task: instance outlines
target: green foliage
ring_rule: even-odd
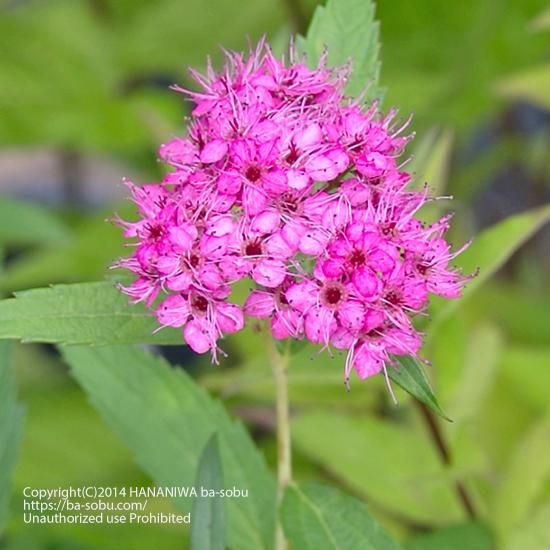
[[[494,384],[495,379],[498,374],[499,361],[503,350],[502,334],[493,324],[485,324],[473,327],[468,340],[465,344],[466,354],[460,376],[455,385],[449,408],[449,412],[454,422],[446,428],[450,431],[456,431],[469,421],[473,422],[482,411],[487,398]]]
[[[407,395],[399,395],[399,408],[390,407],[382,375],[344,391],[342,380],[343,355],[318,355],[313,346],[290,350],[289,387],[294,416],[295,478],[328,477],[373,502],[372,513],[403,540],[416,531],[410,524],[432,529],[405,542],[407,550],[485,550],[493,546],[489,532],[478,524],[456,524],[465,519],[455,491],[455,480],[464,481],[481,519],[496,529],[503,550],[537,550],[549,547],[548,397],[550,390],[548,332],[550,306],[543,272],[539,289],[514,281],[485,283],[550,217],[548,207],[517,215],[481,233],[457,262],[467,272],[482,268],[465,292],[466,297],[485,285],[475,299],[433,304],[433,326],[425,325],[429,341],[424,353],[434,366],[427,370],[433,391],[422,366],[407,357],[388,372],[396,383],[440,414],[443,408],[454,423],[440,423],[452,457],[452,466],[443,467]],[[181,124],[181,98],[157,86],[166,80],[188,85],[185,65],[201,66],[210,51],[215,65],[222,59],[213,42],[240,49],[262,33],[275,31],[284,20],[283,4],[260,0],[245,0],[238,6],[247,17],[234,18],[235,4],[228,1],[131,0],[95,2],[60,0],[48,3],[27,2],[1,11],[0,24],[0,139],[5,143],[106,151],[139,159],[153,157],[152,150]],[[397,0],[376,6],[385,42],[384,80],[390,104],[415,113],[414,127],[444,127],[443,132],[429,134],[416,150],[412,164],[418,186],[427,181],[434,192],[459,194],[460,220],[468,219],[465,201],[506,162],[523,161],[537,182],[545,176],[545,139],[538,144],[538,162],[532,140],[513,139],[465,167],[453,165],[452,180],[447,182],[455,138],[461,148],[465,127],[484,125],[504,101],[523,100],[547,107],[546,35],[528,31],[549,28],[543,0],[445,3]],[[226,545],[236,548],[271,548],[275,502],[273,479],[244,430],[182,372],[130,348],[93,348],[69,348],[65,351],[76,379],[148,473],[161,485],[202,483],[221,460],[226,484],[249,488],[250,498],[227,502]],[[26,346],[20,370],[33,390],[25,393],[33,421],[26,435],[24,459],[16,472],[16,484],[54,485],[86,482],[147,484],[150,480],[128,466],[129,456],[98,424],[73,385],[53,385],[64,376],[36,346]],[[167,328],[154,335],[157,323],[142,305],[132,306],[108,282],[30,290],[0,303],[0,338],[102,345],[117,343],[181,344],[181,333]],[[102,279],[108,265],[123,253],[120,232],[103,221],[110,213],[93,214],[73,228],[43,208],[7,198],[0,200],[0,248],[6,246],[10,263],[0,275],[1,292],[56,283]],[[329,488],[297,485],[288,490],[280,515],[295,548],[395,548],[359,501]],[[379,29],[372,1],[332,0],[317,9],[306,38],[298,38],[297,45],[314,65],[328,45],[330,65],[354,61],[349,94],[379,95]],[[255,420],[263,436],[273,420],[263,406],[273,404],[273,382],[264,358],[264,335],[253,326],[225,341],[231,367],[205,367],[203,383]],[[118,540],[133,548],[170,543],[184,545],[186,533],[150,529],[88,530],[83,526],[48,529],[22,525],[20,502],[14,502],[8,540],[22,548],[64,547],[115,548]],[[4,498],[14,459],[19,421],[12,382],[0,355],[0,496]],[[216,499],[203,499],[192,514],[196,538],[206,535],[209,516],[221,513]],[[437,200],[419,214],[429,222],[448,204]],[[523,282],[536,280],[537,265],[529,259],[523,267]],[[200,451],[214,432],[219,433],[219,458],[211,446],[200,457]],[[277,33],[276,48],[282,52],[291,27],[288,23]],[[262,437],[259,443],[270,454],[272,438]],[[466,223],[456,233],[473,233]],[[192,502],[178,502],[185,512]],[[13,431],[4,420],[13,418]]]
[[[54,246],[45,246],[30,252],[10,263],[0,275],[0,290],[11,292],[15,290],[44,286],[54,283],[93,281],[102,279],[109,266],[118,258],[129,254],[123,244],[122,229],[107,221],[115,212],[124,219],[133,219],[134,210],[133,205],[117,205],[87,217],[73,229],[63,243],[58,243]],[[34,227],[30,219],[28,227]]]
[[[444,418],[448,419],[442,410],[435,396],[427,378],[421,366],[417,360],[410,356],[399,356],[394,359],[398,362],[397,366],[388,368],[388,373],[389,377],[405,390],[421,402],[428,406],[437,414]]]
[[[368,497],[369,501],[410,521],[440,525],[461,519],[461,511],[453,491],[453,471],[446,472],[424,432],[409,425],[403,426],[377,418],[372,413],[347,415],[333,411],[305,413],[295,418],[292,423],[293,444],[331,474]]]
[[[550,110],[550,64],[545,64],[538,67],[531,68],[501,80],[494,86],[497,93],[507,98],[515,100],[520,100],[538,105],[542,109]]]
[[[337,354],[332,357],[328,354],[319,352],[317,348],[310,344],[305,344],[300,351],[289,356],[288,380],[290,400],[293,405],[300,406],[316,405],[320,402],[349,410],[364,410],[366,406],[374,408],[377,402],[387,393],[382,376],[372,378],[367,386],[352,382],[352,391],[346,392],[343,380],[343,372],[344,354]],[[243,363],[236,368],[222,368],[217,372],[210,371],[201,376],[201,381],[207,388],[218,393],[225,398],[239,399],[270,404],[274,402],[273,374],[264,357],[265,335],[255,333],[249,327],[240,333],[229,337],[227,341],[227,349],[232,354],[242,358]]]
[[[31,2],[32,6],[22,5],[13,10],[3,9],[0,23],[0,142],[23,144],[47,143],[62,147],[125,153],[145,148],[152,150],[174,130],[181,117],[181,98],[168,90],[168,83],[160,91],[150,84],[161,77],[169,82],[186,82],[186,65],[202,67],[217,43],[229,48],[246,48],[246,36],[259,37],[263,32],[274,31],[283,21],[283,7],[266,0],[244,0],[241,5],[248,17],[234,18],[234,4],[225,0],[216,0],[207,6],[199,0],[161,0],[154,2],[88,2],[84,0],[58,0],[50,3]],[[221,58],[221,50],[214,51],[216,61]],[[215,41],[210,35],[213,28],[217,29]],[[149,88],[149,94],[141,94],[143,86]]]
[[[198,495],[195,500],[192,512],[191,541],[191,550],[224,550],[224,506],[222,497],[202,497]],[[224,489],[222,468],[217,437],[215,433],[207,443],[201,455],[195,483],[196,488],[218,491]]]
[[[2,550],[42,550],[50,548],[119,550],[122,540],[125,546],[134,550],[170,550],[187,546],[187,531],[178,526],[168,529],[163,524],[123,525],[65,524],[49,525],[24,523],[23,510],[23,487],[78,487],[92,483],[102,486],[149,487],[152,481],[132,459],[132,454],[103,421],[96,410],[88,403],[82,390],[66,376],[66,370],[56,355],[45,351],[43,346],[29,345],[15,345],[13,365],[17,375],[19,399],[25,406],[25,426],[17,467],[14,474],[12,506]],[[172,513],[176,511],[168,498],[149,499],[147,510],[153,513]]]
[[[513,335],[515,343],[534,347],[533,351],[544,349],[548,342],[548,332],[547,328],[550,324],[550,294],[532,286],[518,285],[509,281],[493,282],[484,286],[483,291],[476,294],[476,299],[468,302],[467,307],[477,319],[484,316],[489,312],[492,319],[509,334]]]
[[[550,462],[547,458],[550,454],[550,413],[547,413],[531,427],[529,431],[521,440],[510,459],[509,463],[502,475],[500,485],[494,495],[493,502],[493,508],[491,516],[495,529],[501,538],[505,540],[520,524],[528,518],[535,502],[541,491],[545,480],[550,476]]]
[[[453,3],[443,3],[437,0],[422,0],[418,2],[407,0],[377,3],[377,15],[382,23],[383,52],[384,60],[382,78],[387,90],[386,104],[390,106],[398,106],[404,115],[414,113],[414,125],[417,130],[426,130],[436,125],[451,127],[463,136],[466,131],[489,119],[505,108],[504,101],[492,92],[494,82],[529,65],[545,59],[548,51],[548,37],[541,33],[533,34],[529,28],[533,18],[548,6],[546,0],[525,0],[520,2],[467,0]]]
[[[391,539],[372,517],[362,502],[335,489],[316,484],[308,484],[303,486],[293,485],[286,491],[280,513],[285,533],[293,547],[303,550],[397,550],[401,547]]]
[[[49,210],[42,206],[23,201],[5,197],[0,198],[0,245],[9,245],[60,244],[68,239],[69,232],[66,226]]]
[[[211,399],[206,392],[198,387],[183,370],[173,369],[163,361],[133,347],[114,346],[97,348],[83,347],[65,347],[63,352],[74,376],[86,392],[93,404],[135,454],[137,462],[147,471],[160,486],[192,486],[201,451],[214,432],[218,433],[225,485],[249,490],[249,498],[226,500],[227,523],[226,530],[227,544],[235,548],[257,550],[271,547],[275,504],[274,481],[265,463],[241,424],[231,419],[220,404]],[[177,508],[187,511],[190,503],[182,498],[175,501]]]
[[[479,524],[475,523],[466,523],[442,528],[430,533],[418,535],[412,538],[405,546],[406,550],[492,550],[494,546],[490,533],[486,528]]]
[[[46,5],[37,5],[31,10],[14,10],[3,13],[0,22],[0,34],[3,38],[0,44],[0,112],[3,122],[0,132],[0,140],[24,144],[42,142],[70,147],[119,150],[152,143],[144,118],[131,100],[125,100],[113,92],[117,84],[117,68],[112,55],[113,37],[91,17],[84,3],[60,1]],[[48,51],[50,62],[44,62],[43,51]],[[96,44],[103,44],[104,48],[97,48]]]
[[[536,31],[546,31],[550,30],[550,8],[547,8],[542,12],[532,21],[531,28]]]
[[[84,281],[95,281],[104,277],[106,271],[115,259],[127,254],[123,247],[121,230],[105,221],[107,214],[85,221],[71,233],[70,238],[62,244],[40,247],[11,262],[0,276],[0,290],[11,292],[22,289],[43,286],[54,283],[64,283]],[[103,243],[100,247],[96,243]],[[111,210],[108,215],[113,215]]]
[[[115,288],[112,283],[85,283],[70,285],[58,285],[44,289],[37,289],[16,293],[16,297],[0,301],[0,339],[17,339],[26,342],[36,341],[69,344],[110,344],[135,343],[181,344],[181,336],[177,330],[168,328],[153,334],[158,325],[155,318],[141,305],[128,304],[128,298]]]
[[[479,274],[465,288],[462,299],[453,301],[433,300],[433,306],[436,306],[433,324],[439,323],[464,303],[466,297],[470,296],[506,262],[516,250],[530,238],[546,223],[550,220],[550,206],[542,206],[510,217],[489,228],[476,237],[471,246],[455,260],[456,265],[460,267],[465,274],[473,273],[479,270]]]
[[[14,376],[11,366],[11,344],[4,342],[0,342],[0,535],[2,534],[7,518],[7,514],[11,492],[12,474],[14,470],[19,449],[19,442],[22,432],[22,409],[18,405],[16,399],[16,390]]]
[[[436,197],[444,193],[447,183],[453,140],[453,135],[448,129],[441,132],[437,132],[433,131],[427,132],[422,140],[417,144],[412,161],[407,169],[413,174],[415,179],[414,186],[418,189],[422,188],[424,184],[428,184],[430,191],[430,195]]]
[[[347,84],[347,93],[351,96],[357,96],[368,88],[368,94],[364,97],[372,99],[381,95],[381,91],[378,87],[378,80],[380,68],[378,57],[380,47],[379,42],[379,24],[374,18],[375,6],[371,0],[329,0],[326,5],[317,7],[305,38],[298,37],[297,46],[307,57],[308,64],[312,67],[316,67],[324,51],[328,49],[328,62],[330,66],[344,65],[352,60],[352,74]]]
[[[414,151],[412,166],[407,167],[414,176],[412,188],[421,189],[427,184],[431,198],[444,196],[448,184],[453,144],[453,134],[449,129],[438,133],[429,132]],[[448,202],[442,199],[428,202],[424,205],[419,213],[419,218],[426,223],[433,223],[444,213],[444,209]]]
[[[550,531],[548,527],[550,520],[550,504],[546,504],[535,512],[517,531],[511,538],[509,542],[504,546],[504,550],[547,550],[550,546]]]
[[[550,362],[550,347],[532,347],[514,345],[508,347],[503,355],[501,365],[501,374],[510,385],[515,388],[517,395],[520,399],[523,406],[542,413],[548,406],[548,397],[550,393],[550,370],[548,366]]]

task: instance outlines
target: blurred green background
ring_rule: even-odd
[[[183,129],[189,106],[168,85],[190,85],[186,66],[203,67],[207,55],[220,62],[220,47],[242,49],[265,33],[275,45],[284,44],[292,32],[304,32],[316,0],[52,0],[48,1],[0,0],[0,210],[1,294],[54,283],[101,280],[113,259],[124,254],[120,231],[104,221],[114,213],[132,212],[119,179],[126,174],[143,183],[157,179],[163,171],[155,156],[158,145]],[[450,465],[443,464],[419,409],[400,391],[398,408],[391,405],[381,379],[356,382],[348,396],[340,385],[342,360],[297,355],[291,370],[296,478],[330,480],[368,502],[377,518],[411,550],[429,540],[439,550],[437,528],[456,533],[457,548],[507,548],[524,550],[550,548],[550,234],[548,225],[511,257],[501,271],[432,331],[424,354],[434,365],[428,370],[444,410],[455,422],[441,426],[452,456]],[[455,197],[453,242],[460,243],[508,216],[550,202],[550,13],[544,0],[472,0],[450,3],[433,0],[380,0],[376,9],[381,25],[382,85],[387,89],[383,108],[398,107],[403,118],[414,112],[411,128],[418,133],[409,151],[418,180]],[[24,526],[22,519],[23,486],[142,485],[150,483],[71,379],[52,347],[20,344],[16,351],[16,371],[26,416],[21,455],[15,475],[11,517],[0,547],[12,549],[107,548],[154,548],[184,548],[187,534],[183,528],[160,526]],[[245,422],[274,465],[272,394],[269,372],[261,359],[262,343],[250,332],[228,341],[231,360],[221,372],[179,348],[161,351],[173,362],[184,363]],[[461,506],[453,483],[459,478],[476,508],[472,523]],[[170,502],[156,501],[157,510],[171,510]]]

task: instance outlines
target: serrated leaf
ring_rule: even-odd
[[[159,486],[192,486],[201,450],[214,432],[218,433],[225,485],[248,491],[248,498],[232,498],[225,501],[227,515],[226,534],[228,547],[246,550],[270,549],[274,534],[275,484],[265,462],[242,425],[230,418],[219,402],[214,400],[181,369],[173,369],[164,361],[136,348],[128,346],[88,347],[62,347],[63,355],[71,368],[71,372],[108,423],[135,454],[137,462],[148,472]],[[192,503],[190,499],[179,498],[173,502],[181,510],[187,513]]]
[[[284,497],[280,514],[285,533],[293,548],[304,550],[399,550],[400,546],[394,542],[369,513],[364,503],[335,489],[316,484],[306,484],[302,486],[294,485],[288,488]]]
[[[14,376],[11,367],[11,342],[0,342],[0,534],[1,536],[7,518],[9,502],[11,491],[11,477],[16,463],[22,431],[22,410],[16,401],[16,390]]]
[[[27,202],[5,197],[1,197],[0,202],[0,244],[18,245],[39,244],[59,244],[69,239],[69,230],[53,213],[44,207]]]
[[[93,344],[102,345],[128,343],[171,344],[182,345],[181,331],[167,328],[153,334],[158,325],[154,317],[141,304],[128,304],[128,298],[116,289],[112,283],[104,282],[68,285],[57,285],[50,288],[29,290],[17,293],[16,297],[0,301],[0,339],[18,339],[26,342],[33,341],[72,344]]]
[[[453,488],[455,474],[445,468],[427,437],[426,431],[420,424],[416,427],[409,425],[401,426],[375,417],[372,413],[347,415],[333,411],[317,411],[296,416],[292,421],[293,444],[322,468],[379,506],[413,522],[441,525],[461,519],[463,514]],[[466,470],[469,465],[461,465]]]
[[[435,326],[451,314],[463,303],[465,298],[471,295],[486,281],[505,264],[508,259],[546,223],[550,220],[550,206],[546,205],[508,218],[487,229],[475,238],[472,244],[468,249],[458,256],[454,263],[466,274],[473,273],[479,268],[479,273],[464,289],[463,298],[458,300],[433,300],[432,306],[433,316],[431,331],[433,331]]]
[[[224,550],[224,500],[218,496],[210,496],[204,497],[199,494],[195,499],[192,512],[191,535],[191,550]],[[206,444],[200,458],[195,484],[198,491],[203,489],[218,491],[224,489],[223,475],[217,435],[214,433]]]
[[[394,358],[398,364],[396,367],[389,367],[387,371],[390,378],[411,395],[426,405],[436,413],[447,420],[449,419],[442,410],[427,378],[421,366],[417,360],[410,356],[398,356]]]
[[[307,57],[307,61],[310,67],[316,67],[324,51],[328,48],[328,63],[332,66],[344,65],[352,60],[352,73],[346,87],[347,93],[351,96],[357,96],[368,88],[367,99],[372,99],[381,95],[381,91],[377,86],[380,68],[379,53],[379,23],[374,19],[375,7],[371,0],[328,0],[326,6],[317,6],[305,38],[297,37],[297,46]]]

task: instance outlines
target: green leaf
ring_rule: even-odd
[[[477,523],[465,523],[461,524],[445,527],[426,534],[421,534],[414,537],[407,542],[405,546],[406,550],[492,550],[494,546],[491,535],[487,528]]]
[[[262,457],[241,424],[231,419],[221,405],[214,400],[181,369],[173,369],[164,361],[134,347],[120,346],[90,348],[77,346],[61,348],[74,376],[86,392],[93,404],[136,456],[136,460],[152,477],[159,486],[189,486],[193,484],[201,450],[214,432],[218,434],[225,482],[226,486],[248,491],[248,498],[229,498],[225,501],[227,516],[226,530],[227,546],[234,548],[255,550],[271,548],[274,530],[275,500],[275,483]],[[180,498],[174,501],[178,508],[187,513],[191,504],[190,499]]]
[[[500,485],[494,495],[491,516],[495,529],[501,538],[505,540],[515,528],[528,518],[533,504],[543,488],[544,483],[550,476],[550,462],[547,458],[550,454],[550,412],[533,425],[513,453],[506,469],[502,475]]]
[[[72,344],[96,344],[100,345],[126,343],[182,344],[182,338],[179,331],[168,328],[153,334],[158,325],[154,317],[141,304],[128,304],[128,298],[116,289],[113,284],[105,282],[68,285],[57,285],[50,288],[29,290],[18,293],[12,298],[0,301],[0,339],[18,339],[26,342],[35,341]]]
[[[507,333],[513,335],[515,342],[537,349],[544,348],[548,343],[548,326],[550,326],[550,294],[543,288],[538,289],[532,285],[518,285],[516,281],[511,280],[507,282],[501,281],[492,281],[484,287],[483,292],[478,293],[475,300],[470,301],[467,308],[479,317],[485,316],[490,310],[492,319]]]
[[[467,286],[464,290],[462,299],[450,301],[440,300],[433,300],[432,304],[434,313],[431,330],[444,319],[454,312],[457,307],[464,302],[464,298],[470,296],[501,267],[502,267],[511,256],[518,249],[546,223],[550,220],[550,206],[546,205],[508,218],[489,228],[476,237],[470,247],[458,257],[455,263],[466,274],[473,273],[479,268],[479,273]]]
[[[487,441],[480,427],[488,406],[488,401],[494,390],[497,381],[499,361],[502,354],[503,343],[502,334],[494,324],[485,323],[469,327],[470,331],[469,337],[462,344],[466,354],[460,355],[460,370],[455,374],[457,378],[451,388],[447,386],[445,408],[454,422],[444,425],[444,438],[450,448],[450,454],[453,458],[453,464],[460,465],[464,463],[476,464],[476,472],[486,472],[492,467],[488,454]],[[440,359],[442,370],[448,369],[448,362],[444,357]],[[451,347],[446,350],[445,356],[454,355],[455,348]],[[453,348],[453,353],[448,353]]]
[[[293,485],[286,490],[280,514],[285,533],[293,548],[304,550],[399,550],[400,546],[394,542],[369,513],[364,503],[335,489],[316,484],[307,484],[303,486]]]
[[[224,508],[223,499],[219,496],[209,497],[203,497],[199,494],[195,499],[192,512],[191,537],[191,550],[224,550]],[[195,486],[199,492],[203,489],[218,491],[223,490],[223,475],[217,434],[213,434],[203,450],[199,463]]]
[[[501,80],[495,86],[495,90],[498,94],[514,100],[521,100],[533,103],[543,109],[550,109],[550,64],[547,63],[538,67],[531,68]]]
[[[328,0],[326,6],[320,6],[316,8],[310,25],[306,37],[297,37],[297,46],[307,57],[308,64],[312,67],[316,67],[324,51],[328,48],[328,62],[330,66],[342,65],[352,61],[352,74],[348,82],[346,90],[350,96],[356,96],[362,93],[368,87],[367,99],[372,99],[381,95],[381,91],[377,86],[380,68],[380,63],[378,59],[379,49],[379,23],[374,20],[375,5],[371,0]]]
[[[478,414],[483,414],[483,410],[486,399],[493,387],[493,383],[497,374],[497,369],[503,345],[502,336],[497,327],[491,324],[481,324],[473,328],[468,344],[467,354],[458,385],[454,389],[452,398],[448,408],[454,423],[448,428],[453,431],[459,429],[464,422],[470,421],[474,422]]]
[[[20,438],[22,433],[22,409],[17,404],[14,374],[11,368],[11,342],[0,342],[0,535],[1,535],[7,518],[11,487],[11,478],[18,455]]]
[[[0,200],[0,244],[5,245],[52,244],[58,244],[68,240],[69,236],[68,228],[52,213],[46,208],[24,201],[3,197]]]
[[[463,512],[453,489],[454,472],[445,468],[427,437],[424,427],[420,425],[399,425],[378,419],[372,413],[347,415],[333,411],[317,411],[296,416],[292,421],[293,444],[331,475],[344,482],[356,492],[366,495],[369,501],[413,522],[441,525],[462,519]],[[469,465],[460,465],[465,471]]]
[[[387,371],[390,378],[411,395],[426,405],[436,413],[447,420],[449,419],[442,410],[435,396],[428,380],[422,368],[417,360],[410,356],[398,356],[393,358],[397,361],[398,366],[394,367],[389,367]]]
[[[508,544],[504,546],[504,550],[548,550],[550,547],[550,504],[546,503],[539,509],[519,528],[513,534]]]

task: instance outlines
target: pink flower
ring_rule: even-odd
[[[333,336],[341,326],[350,331],[358,330],[362,325],[365,313],[365,305],[357,297],[350,288],[338,281],[327,279],[323,281],[307,279],[290,286],[285,295],[290,306],[295,310],[301,313],[304,319],[304,329],[307,339],[314,343],[322,343],[327,347]]]
[[[209,351],[217,362],[220,339],[243,328],[243,314],[268,322],[274,338],[304,339],[324,347],[348,350],[344,371],[346,385],[353,369],[361,379],[391,369],[396,355],[418,355],[422,340],[411,320],[426,307],[430,293],[449,298],[457,297],[467,279],[449,265],[461,249],[453,253],[443,237],[449,226],[449,216],[424,227],[416,213],[429,200],[427,190],[407,190],[411,175],[401,169],[399,157],[410,136],[401,135],[409,122],[397,123],[395,109],[383,117],[376,102],[366,106],[345,96],[349,67],[328,68],[325,54],[315,70],[293,56],[289,64],[275,57],[263,40],[247,55],[228,52],[224,69],[218,73],[208,64],[205,76],[192,71],[200,90],[178,89],[195,103],[186,136],[175,137],[160,147],[159,156],[172,170],[159,183],[138,187],[126,181],[140,216],[135,222],[118,221],[134,248],[131,256],[116,263],[135,275],[135,281],[120,290],[154,310],[160,325],[181,328],[184,340],[198,353]],[[242,307],[228,302],[234,284],[247,278],[254,285]]]
[[[242,311],[238,306],[221,301],[216,301],[193,289],[187,293],[173,294],[166,298],[156,309],[156,315],[159,322],[162,326],[183,327],[183,338],[195,352],[200,353],[211,351],[214,360],[217,360],[217,340],[225,334],[237,332],[243,328],[244,322]]]
[[[303,316],[297,311],[291,307],[285,295],[286,291],[292,283],[292,279],[288,277],[279,287],[273,289],[257,290],[253,290],[249,295],[244,305],[244,310],[245,314],[258,319],[271,319],[271,329],[273,337],[277,339],[294,338],[301,338],[303,331]]]

